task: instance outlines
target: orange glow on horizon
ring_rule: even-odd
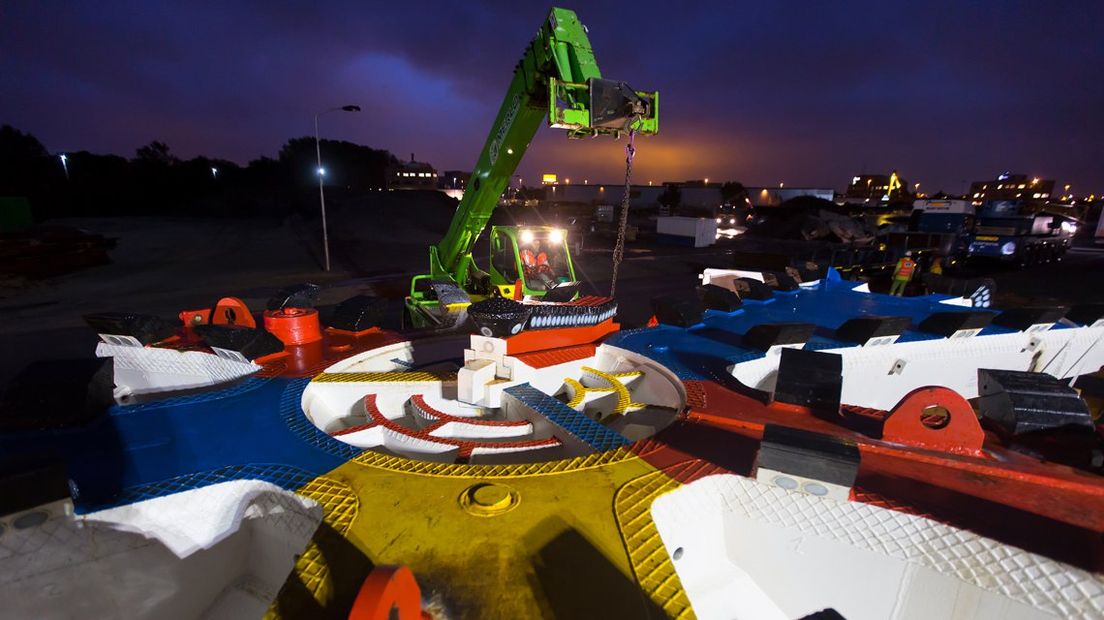
[[[636,140],[636,154],[633,165],[633,184],[655,184],[701,178],[702,162],[718,163],[725,168],[741,168],[741,161],[734,161],[732,150],[721,145],[707,144],[688,139],[678,140],[656,136]],[[589,173],[582,182],[588,185],[591,178],[608,183],[623,181],[625,170],[624,140],[543,140],[537,138],[527,154],[525,168],[571,170],[574,178],[581,178],[584,171]],[[718,181],[710,176],[706,183],[713,183]]]

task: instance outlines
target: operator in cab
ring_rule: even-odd
[[[540,239],[536,239],[522,248],[520,254],[523,269],[526,281],[530,283],[530,287],[537,283],[543,288],[547,289],[554,285],[556,281],[555,274],[548,255]]]
[[[518,249],[521,266],[526,285],[531,289],[547,291],[567,280],[570,274],[568,265],[569,261],[562,231],[551,231],[535,235],[525,234],[519,239]]]
[[[541,272],[551,272],[551,267],[548,260],[547,253],[542,249],[540,240],[536,240],[528,247],[524,247],[521,252],[522,263],[527,275],[535,275]]]

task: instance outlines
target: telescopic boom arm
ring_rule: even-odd
[[[546,115],[550,127],[568,130],[570,138],[606,134],[617,136],[631,129],[647,134],[658,132],[658,93],[636,92],[623,83],[602,79],[584,27],[573,11],[554,7],[515,69],[511,83],[448,231],[439,244],[430,248],[431,279],[451,282],[468,289],[474,244],[486,226],[501,194],[505,190],[541,121]]]

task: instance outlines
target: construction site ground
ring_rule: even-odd
[[[356,294],[376,295],[390,300],[384,327],[399,328],[402,304],[411,277],[427,268],[428,246],[439,239],[452,215],[448,202],[410,205],[395,197],[376,209],[349,203],[330,210],[331,272],[322,271],[321,229],[319,219],[244,219],[114,218],[67,220],[60,222],[119,239],[109,264],[39,281],[5,281],[0,284],[0,339],[9,353],[0,358],[0,389],[25,365],[37,360],[87,357],[93,352],[97,336],[81,320],[83,314],[107,311],[129,311],[174,317],[180,310],[210,307],[220,296],[238,296],[256,310],[280,287],[308,281],[325,286],[318,305],[323,308]],[[782,252],[798,256],[808,254],[819,242],[782,241],[739,234],[704,249],[657,244],[646,237],[628,245],[617,289],[621,323],[632,327],[645,323],[651,314],[650,298],[669,293],[690,293],[704,267],[732,267],[733,252]],[[1062,262],[1019,271],[1010,269],[983,270],[997,281],[996,307],[1104,302],[1104,293],[1092,284],[1104,267],[1104,248],[1074,247]],[[577,274],[587,290],[603,295],[609,292],[612,239],[588,237],[575,257]],[[475,256],[485,256],[485,240],[481,240]]]

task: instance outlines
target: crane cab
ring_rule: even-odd
[[[469,281],[462,287],[427,274],[413,277],[404,315],[404,326],[419,328],[445,328],[458,325],[468,304],[495,296],[517,299],[541,299],[547,296],[556,301],[569,301],[577,295],[576,277],[565,230],[547,226],[493,226],[490,232],[490,249],[488,271],[481,270],[469,256]]]
[[[505,297],[519,298],[528,297],[543,297],[552,289],[562,284],[577,281],[564,229],[545,226],[496,226],[491,229],[490,242],[490,283],[494,294]]]

